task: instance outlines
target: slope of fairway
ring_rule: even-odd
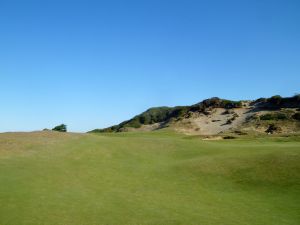
[[[35,133],[22,133],[0,134],[0,225],[77,225],[92,224],[115,225],[141,225],[145,224],[158,225],[178,224],[199,225],[300,225],[300,137],[208,141],[204,141],[197,138],[162,132],[109,134],[97,135],[63,134],[51,132],[37,132]]]

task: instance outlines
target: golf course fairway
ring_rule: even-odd
[[[0,225],[7,225],[209,225],[300,225],[300,138],[295,136],[289,137],[274,137],[254,138],[246,137],[230,140],[218,140],[206,141],[196,137],[161,131],[157,132],[105,134],[74,134],[53,132],[7,133],[0,134]]]

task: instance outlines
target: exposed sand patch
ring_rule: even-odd
[[[249,111],[249,108],[241,108],[228,110],[221,108],[216,108],[209,111],[209,116],[202,113],[197,113],[193,114],[190,118],[187,118],[179,122],[174,124],[176,130],[184,133],[188,133],[206,135],[214,135],[222,133],[226,131],[239,128],[246,121],[247,117],[251,116],[253,113]],[[186,126],[187,123],[190,126]]]
[[[220,136],[213,136],[211,137],[206,137],[201,140],[203,140],[207,141],[214,140],[222,140],[224,139]]]

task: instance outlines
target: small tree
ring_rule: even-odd
[[[293,115],[293,119],[298,120],[300,121],[300,113],[298,112]]]
[[[265,132],[269,134],[272,134],[276,132],[280,132],[281,130],[282,129],[274,124],[270,124],[268,128]]]
[[[293,98],[297,101],[300,101],[300,94],[298,93],[296,94],[295,94]]]
[[[59,125],[53,128],[52,130],[54,131],[63,132],[67,132],[67,125],[63,124],[62,124],[60,125]]]
[[[269,100],[269,102],[275,104],[276,105],[280,105],[282,102],[282,97],[279,95],[274,95],[276,96],[272,96]]]

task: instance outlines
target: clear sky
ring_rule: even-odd
[[[27,131],[53,127],[61,123],[66,123],[70,131],[84,131],[116,124],[154,106],[171,106],[192,104],[213,96],[237,100],[271,96],[277,94],[284,96],[291,96],[300,91],[300,0],[294,0],[169,0],[108,0],[104,1],[74,0],[36,0],[0,0],[0,96],[1,100],[0,123],[0,131]]]

